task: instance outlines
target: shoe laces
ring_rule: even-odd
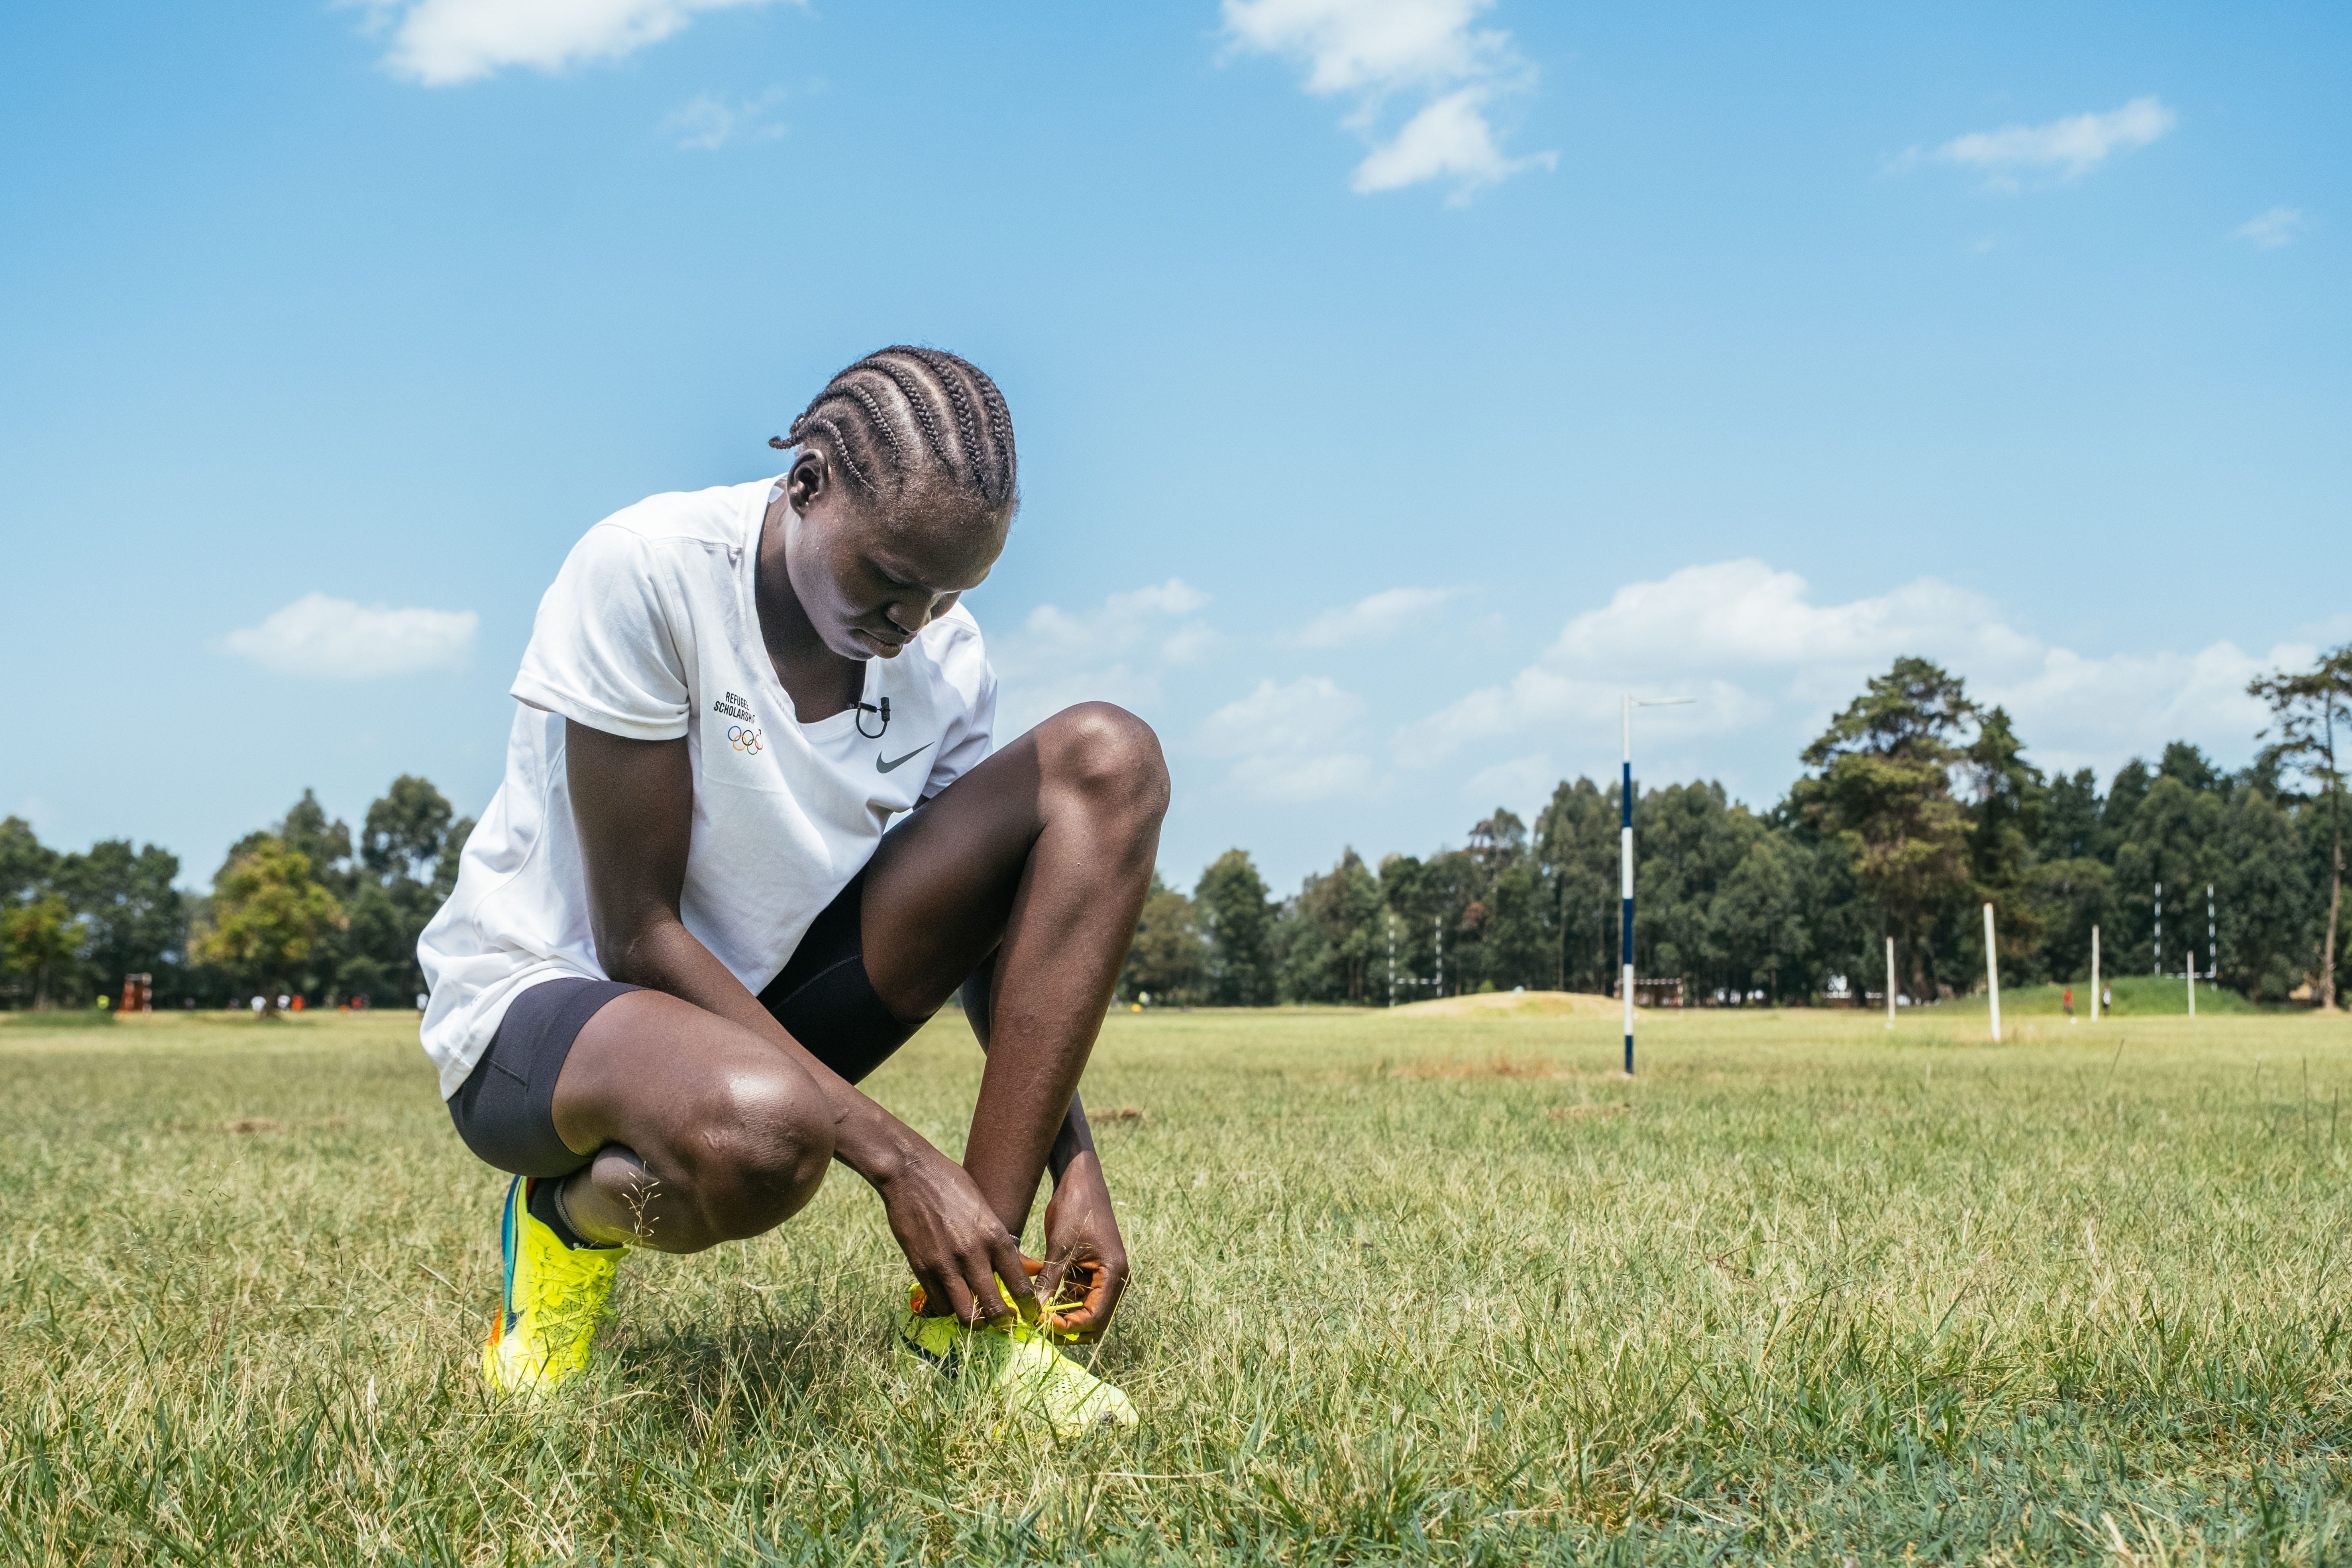
[[[565,1248],[555,1258],[542,1256],[533,1308],[547,1332],[569,1327],[576,1329],[583,1316],[593,1321],[606,1299],[618,1259],[598,1255],[607,1249]]]

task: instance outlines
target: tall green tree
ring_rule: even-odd
[[[1209,951],[1195,917],[1192,900],[1181,892],[1168,887],[1156,870],[1139,919],[1138,931],[1125,962],[1117,994],[1131,1002],[1148,994],[1155,1004],[1189,1005],[1201,999]]]
[[[450,804],[428,780],[403,774],[369,808],[356,843],[348,824],[329,815],[309,788],[278,822],[239,841],[230,853],[231,861],[272,839],[306,857],[312,879],[333,897],[346,921],[318,933],[298,970],[284,978],[288,987],[326,1000],[363,997],[377,1005],[404,1005],[425,987],[415,951],[419,935],[454,888],[463,845],[473,826],[472,819],[454,818]]]
[[[1844,847],[1859,887],[1882,912],[1887,928],[1908,951],[1913,994],[1931,997],[1934,983],[1927,940],[1937,915],[1964,896],[1972,885],[1969,814],[1952,794],[1952,773],[1967,760],[1962,737],[1979,715],[1960,679],[1925,659],[1905,657],[1869,686],[1801,755],[1811,772],[1791,792],[1796,804],[1822,831]]]
[[[2111,782],[2101,808],[2099,824],[2093,854],[2112,867],[2122,844],[2129,837],[2132,823],[2158,773],[2137,756],[2119,769]]]
[[[1711,919],[1715,899],[1761,828],[1744,807],[1734,809],[1719,782],[1668,784],[1637,795],[1634,815],[1637,895],[1633,946],[1638,976],[1682,978],[1686,997],[1695,1001],[1719,990],[1747,991],[1751,979],[1720,944]]]
[[[2010,972],[2020,981],[2040,978],[2036,963],[2042,938],[2042,912],[2029,888],[2029,874],[2038,839],[2046,785],[2042,773],[2024,759],[2024,749],[2005,710],[1996,705],[1979,714],[1976,733],[1965,748],[1966,768],[1975,797],[1969,805],[1969,849],[1974,901],[1993,903],[1998,916],[1997,931],[2005,956],[2023,963]],[[1969,948],[1981,949],[1981,922],[1968,922]]]
[[[449,802],[430,782],[417,775],[397,776],[385,794],[368,807],[360,841],[360,858],[368,871],[385,880],[401,878],[421,882],[430,881],[452,824],[453,811]]]
[[[1351,847],[1330,872],[1307,876],[1298,893],[1285,907],[1277,928],[1281,994],[1293,1001],[1361,1004],[1385,998],[1386,935],[1380,883]]]
[[[1393,936],[1399,1002],[1428,1000],[1437,994],[1433,985],[1444,921],[1425,863],[1416,857],[1391,853],[1381,859],[1377,873],[1384,911],[1382,928],[1384,973],[1387,961],[1386,942]]]
[[[1482,910],[1481,982],[1499,989],[1542,989],[1554,984],[1557,938],[1552,927],[1555,907],[1527,824],[1515,814],[1500,807],[1474,825],[1465,849],[1480,876],[1476,897]]]
[[[2250,776],[2231,791],[2221,816],[2217,847],[2221,982],[2261,1002],[2281,1003],[2303,982],[2319,924],[2308,864],[2297,823],[2284,801]]]
[[[2093,930],[2105,922],[2116,874],[2110,865],[2088,855],[2038,860],[2028,871],[2022,894],[2039,944],[2027,962],[2003,973],[2023,978],[2043,978],[2063,981],[2088,977]],[[2102,932],[2110,944],[2106,951],[2106,973],[2116,973],[2113,931]]]
[[[2324,936],[2320,944],[2316,995],[2323,1011],[2336,1008],[2336,972],[2344,866],[2343,821],[2344,773],[2337,757],[2336,731],[2339,722],[2352,728],[2352,643],[2321,656],[2309,671],[2267,675],[2250,683],[2249,691],[2271,706],[2273,720],[2265,733],[2276,736],[2275,755],[2292,762],[2320,787],[2326,800],[2329,848],[2329,894]]]
[[[1491,983],[1487,939],[1494,911],[1486,898],[1487,875],[1468,850],[1445,848],[1419,864],[1413,921],[1417,924],[1425,919],[1431,929],[1429,952],[1432,979],[1443,983],[1433,987],[1437,994],[1456,995],[1472,993]]]
[[[55,882],[89,929],[84,959],[100,991],[111,990],[128,973],[142,973],[155,976],[156,984],[167,990],[174,986],[187,917],[184,898],[173,884],[181,868],[176,857],[151,843],[135,849],[128,839],[102,840],[85,853],[61,856],[57,868]]]
[[[1224,853],[1204,871],[1193,892],[1194,912],[1208,938],[1209,952],[1206,979],[1208,999],[1217,1005],[1267,1005],[1276,999],[1276,979],[1271,939],[1275,915],[1265,884],[1246,852],[1236,847]]]
[[[2116,848],[2114,886],[2110,900],[2112,972],[2127,974],[2145,962],[2149,970],[2179,974],[2206,945],[2206,888],[2228,881],[2219,846],[2228,797],[2211,772],[2200,769],[2168,771],[2156,770]]]
[[[2096,857],[2103,800],[2098,791],[2095,772],[2086,767],[2070,775],[2061,774],[2049,782],[2042,799],[2035,856],[2042,862]]]
[[[31,987],[35,1009],[46,1009],[57,993],[79,975],[79,962],[88,935],[63,897],[52,891],[0,910],[0,970],[23,977]]]
[[[312,879],[340,900],[348,898],[354,889],[359,877],[352,863],[353,849],[352,837],[346,822],[330,817],[311,789],[306,787],[301,797],[269,831],[288,847],[308,858]]]
[[[273,836],[265,836],[231,859],[215,878],[213,894],[200,924],[191,932],[190,952],[272,999],[283,989],[295,989],[321,936],[346,926],[347,919],[331,891],[313,878],[310,858]]]
[[[368,810],[360,839],[359,870],[351,904],[352,926],[334,975],[335,985],[347,995],[365,995],[379,1003],[401,1001],[425,988],[415,949],[419,935],[454,887],[459,850],[473,824],[467,819],[455,819],[450,804],[430,782],[416,775],[401,775]]]
[[[1616,864],[1620,837],[1614,784],[1605,793],[1589,778],[1561,782],[1538,816],[1532,835],[1538,867],[1542,876],[1541,895],[1549,900],[1552,985],[1557,989],[1606,994],[1613,985],[1621,910]]]
[[[1778,1000],[1784,976],[1795,979],[1809,942],[1801,898],[1800,850],[1740,810],[1744,826],[1735,833],[1747,847],[1715,889],[1708,904],[1702,950],[1711,974],[1727,990],[1739,994],[1760,988]]]
[[[11,816],[0,819],[0,909],[35,899],[48,886],[55,870],[57,853],[41,845],[30,824],[21,817]]]

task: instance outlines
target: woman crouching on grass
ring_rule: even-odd
[[[1127,1280],[1127,1260],[1076,1089],[1145,897],[1170,785],[1155,736],[1132,714],[1101,704],[1068,709],[998,751],[992,742],[996,688],[975,621],[958,602],[998,560],[1017,505],[1013,427],[994,383],[951,353],[895,346],[845,369],[773,444],[798,453],[781,479],[648,499],[598,523],[572,550],[541,605],[518,680],[505,780],[465,849],[457,889],[419,941],[431,995],[422,1031],[459,1134],[480,1159],[514,1174],[503,1212],[504,1295],[482,1360],[486,1378],[504,1390],[549,1387],[581,1371],[625,1247],[686,1253],[771,1231],[806,1205],[835,1159],[872,1184],[917,1282],[899,1331],[906,1346],[1069,1433],[1136,1419],[1129,1400],[1054,1348],[1103,1332]],[[942,1154],[856,1087],[959,990],[987,1058],[961,1164]],[[1039,1276],[1018,1245],[1044,1171],[1054,1173]]]

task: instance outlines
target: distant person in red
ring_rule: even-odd
[[[2071,1018],[2074,1013],[2073,990],[2070,984],[2064,989],[2063,1004],[2065,1015]]]

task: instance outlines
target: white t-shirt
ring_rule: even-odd
[[[928,626],[895,658],[867,661],[863,701],[890,700],[890,719],[879,740],[866,738],[880,721],[856,709],[801,725],[765,652],[754,604],[754,578],[763,515],[775,480],[652,497],[598,523],[575,545],[541,604],[512,695],[518,699],[503,781],[464,848],[456,890],[421,934],[417,952],[431,992],[421,1031],[446,1098],[464,1084],[516,994],[534,983],[567,976],[601,979],[564,765],[565,720],[634,740],[687,739],[693,780],[693,820],[680,910],[684,926],[755,994],[781,971],[814,918],[868,860],[891,817],[941,789],[991,753],[997,686],[976,624],[961,604]]]

